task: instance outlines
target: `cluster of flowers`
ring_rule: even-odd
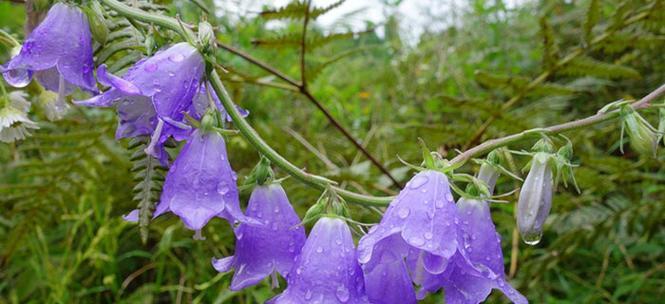
[[[212,260],[213,267],[220,272],[235,270],[231,289],[238,290],[258,283],[270,275],[277,285],[277,273],[286,278],[288,285],[284,292],[272,299],[270,303],[413,303],[429,294],[444,288],[446,303],[477,303],[485,300],[493,289],[499,289],[515,303],[527,303],[526,299],[508,284],[505,277],[500,238],[491,219],[487,201],[461,198],[455,204],[447,176],[437,170],[425,170],[417,174],[391,203],[380,222],[361,238],[356,250],[351,232],[343,217],[325,214],[318,220],[307,238],[299,218],[279,183],[260,184],[253,189],[245,215],[240,207],[237,178],[228,160],[224,139],[213,127],[194,128],[187,122],[186,115],[205,121],[207,107],[221,113],[223,109],[204,79],[205,62],[197,49],[187,43],[178,43],[138,62],[121,77],[111,75],[103,64],[97,70],[97,81],[109,89],[77,104],[102,107],[115,106],[118,114],[117,138],[150,136],[151,140],[146,152],[160,160],[169,169],[155,217],[170,211],[180,217],[186,227],[198,233],[214,216],[226,219],[235,226],[236,246],[235,256]],[[94,77],[90,29],[86,19],[78,8],[57,3],[52,7],[43,23],[27,38],[19,54],[1,69],[8,84],[19,87],[27,85],[34,75],[45,88],[58,93],[59,103],[77,87],[92,93],[98,93]],[[25,102],[16,102],[2,107],[23,113],[11,122],[0,121],[3,131],[30,128],[34,125],[26,116]],[[530,211],[537,210],[533,218],[527,218],[523,226],[542,225],[542,215],[548,212],[547,186],[544,190],[530,196],[529,201],[540,207],[546,202],[546,208],[524,207]],[[483,164],[478,178],[487,184],[491,193],[499,173],[493,165]],[[187,141],[171,165],[163,143],[170,138]],[[532,169],[536,182],[549,181],[551,197],[551,171],[535,162]],[[136,220],[138,214],[136,210],[127,215],[127,220]]]

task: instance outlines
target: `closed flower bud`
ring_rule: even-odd
[[[99,2],[95,1],[89,1],[87,6],[82,9],[87,16],[88,20],[93,39],[102,45],[106,43],[109,34],[109,30],[103,13],[103,9]]]
[[[210,23],[204,21],[199,23],[198,30],[198,38],[200,45],[201,43],[202,50],[208,50],[215,47],[215,38],[214,30]]]
[[[624,108],[623,125],[628,135],[632,149],[641,154],[647,156],[655,156],[659,138],[653,127],[638,113],[631,108]]]
[[[525,243],[532,245],[538,244],[542,235],[543,226],[551,207],[552,196],[553,176],[552,170],[549,163],[552,154],[543,152],[539,152],[534,155],[531,164],[531,168],[521,189],[517,207],[517,222],[520,234]]]

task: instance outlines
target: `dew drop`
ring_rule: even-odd
[[[409,215],[410,214],[410,210],[406,207],[402,207],[398,212],[398,216],[402,219],[406,219]]]
[[[433,234],[431,232],[427,232],[424,234],[424,238],[428,240],[432,239],[433,238]]]
[[[435,203],[436,208],[443,208],[445,204],[443,200],[437,200]]]
[[[312,297],[312,292],[311,290],[307,290],[305,296],[304,296],[306,300],[310,300]]]
[[[316,250],[317,253],[322,253],[324,251],[322,247],[318,247]]]
[[[340,285],[337,289],[335,294],[337,298],[340,302],[345,303],[349,300],[350,296],[349,291],[346,287]]]
[[[144,66],[144,70],[147,72],[155,72],[158,68],[157,64],[153,63],[148,63]]]
[[[409,182],[409,187],[412,189],[417,189],[419,188],[428,182],[428,177],[427,177],[423,175],[419,175],[415,177]]]
[[[341,245],[342,243],[341,239],[336,239],[335,242],[337,245]]]
[[[540,242],[542,235],[542,233],[527,233],[522,236],[522,238],[525,244],[532,245],[532,246],[536,245]]]
[[[422,246],[425,242],[425,240],[419,237],[413,237],[409,239],[409,243],[410,243],[415,246]]]
[[[184,55],[180,54],[174,54],[170,56],[169,55],[169,60],[173,62],[180,62],[184,60]]]
[[[227,194],[230,190],[226,182],[220,182],[217,186],[217,192],[222,195],[223,195]]]
[[[449,202],[453,202],[453,197],[451,193],[448,193],[444,196],[446,196],[446,198]]]

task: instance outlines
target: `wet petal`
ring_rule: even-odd
[[[197,130],[192,135],[183,148],[168,172],[162,193],[160,205],[167,204],[157,208],[161,210],[168,209],[180,217],[188,228],[194,230],[200,230],[213,217],[221,213],[230,204],[238,204],[239,199],[235,175],[226,157],[226,150],[223,138],[215,132],[207,133]]]
[[[339,219],[323,217],[316,223],[303,247],[301,254],[297,259],[294,268],[288,276],[288,286],[284,293],[273,299],[271,303],[312,303],[318,301],[322,303],[369,303],[364,288],[364,281],[362,272],[356,260],[356,254],[351,233],[345,222]]]
[[[140,95],[141,93],[140,89],[130,82],[123,79],[112,74],[108,72],[105,64],[101,64],[97,70],[97,76],[100,83],[105,86],[109,86],[115,88],[128,95]]]

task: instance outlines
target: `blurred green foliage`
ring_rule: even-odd
[[[449,12],[454,21],[442,30],[424,32],[414,44],[405,39],[396,15],[357,33],[340,34],[315,25],[310,27],[306,64],[310,92],[403,183],[413,174],[396,157],[420,163],[419,137],[448,158],[453,156],[477,135],[482,140],[591,115],[610,101],[641,97],[665,82],[665,5],[663,0],[607,1],[537,1],[509,8],[501,1],[475,1]],[[233,254],[233,235],[227,222],[215,219],[204,230],[207,241],[194,241],[175,216],[165,215],[151,222],[148,241],[142,244],[137,225],[125,223],[120,217],[138,205],[131,190],[135,184],[127,141],[113,141],[114,111],[76,108],[64,121],[47,122],[41,110],[34,106],[34,117],[42,126],[35,136],[16,144],[0,146],[0,303],[259,303],[275,295],[267,282],[241,292],[228,291],[231,274],[216,274],[209,258]],[[660,303],[665,292],[665,153],[654,159],[641,157],[626,147],[626,154],[619,154],[619,121],[567,133],[575,145],[576,177],[582,192],[559,187],[542,242],[534,248],[520,243],[514,232],[514,195],[508,197],[510,204],[493,204],[493,218],[503,238],[506,267],[516,287],[535,303]],[[220,48],[217,61],[229,71],[223,77],[237,103],[251,111],[250,122],[275,149],[302,168],[339,180],[348,189],[375,194],[394,194],[397,189],[352,146],[300,92],[285,89],[280,79]],[[244,51],[299,80],[302,10],[286,10],[238,16],[223,15],[210,0],[136,2],[145,9],[180,16],[187,23],[196,24],[204,6],[221,42]],[[165,44],[171,33],[126,22],[107,11],[111,32],[106,46],[98,46],[97,58],[103,57],[113,71],[121,71],[147,52],[144,35],[155,35],[156,48]],[[258,160],[257,153],[239,136],[228,141],[230,159],[241,177],[247,174]],[[24,5],[6,1],[0,3],[0,28],[23,38]],[[320,194],[290,179],[283,183],[301,217]],[[381,215],[368,209],[353,207],[355,220],[376,223]],[[510,192],[520,184],[502,177],[497,191]],[[510,168],[517,173],[528,160],[516,155]],[[644,114],[655,126],[658,113],[647,110]],[[510,147],[516,150],[527,148],[534,143],[526,141]],[[425,303],[441,303],[442,295],[429,296]],[[505,302],[498,291],[488,301]],[[0,49],[2,62],[9,58],[8,49]],[[486,131],[477,133],[481,125],[491,118]],[[471,172],[475,169],[471,163],[462,169]]]

